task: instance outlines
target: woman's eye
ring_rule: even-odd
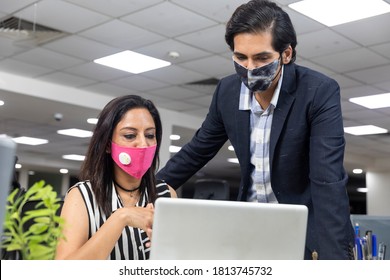
[[[154,134],[151,134],[144,136],[149,139],[154,139],[155,137],[155,135]]]
[[[133,139],[137,136],[133,134],[127,134],[123,136],[127,139]]]

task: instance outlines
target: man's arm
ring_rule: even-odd
[[[218,111],[219,109],[217,103],[220,87],[220,83],[216,89],[206,118],[191,140],[177,153],[175,154],[157,174],[157,178],[166,181],[168,185],[176,189],[183,185],[188,180],[217,154],[220,149],[228,139],[226,133],[222,120]]]
[[[343,166],[345,142],[343,129],[343,125],[340,101],[340,91],[336,82],[332,81],[328,81],[318,87],[313,107],[310,144],[310,168],[311,190],[317,231],[320,249],[319,254],[319,259],[348,259],[350,255],[351,238],[352,228],[350,220],[349,201],[346,188],[348,178]]]

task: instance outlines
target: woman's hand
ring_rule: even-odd
[[[154,208],[152,203],[150,203],[145,207],[126,207],[118,209],[115,213],[119,212],[124,222],[124,226],[128,226],[141,229],[145,231],[145,232],[151,241],[153,220],[154,214]],[[149,242],[146,246],[150,246]]]

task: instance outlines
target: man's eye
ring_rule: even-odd
[[[261,62],[267,62],[271,59],[268,57],[258,57],[254,59],[256,60],[254,61]]]
[[[246,60],[246,57],[240,56],[236,56],[236,59],[240,61],[242,61]]]

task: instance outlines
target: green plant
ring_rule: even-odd
[[[20,190],[16,190],[9,194],[4,225],[4,234],[2,242],[2,247],[8,252],[19,251],[23,260],[43,260],[54,259],[56,247],[59,239],[63,237],[62,230],[63,232],[64,221],[57,213],[61,206],[61,202],[56,193],[51,185],[46,185],[43,180],[36,183],[24,193],[20,195]],[[35,208],[31,210],[24,211],[24,207],[29,202],[37,202]]]

